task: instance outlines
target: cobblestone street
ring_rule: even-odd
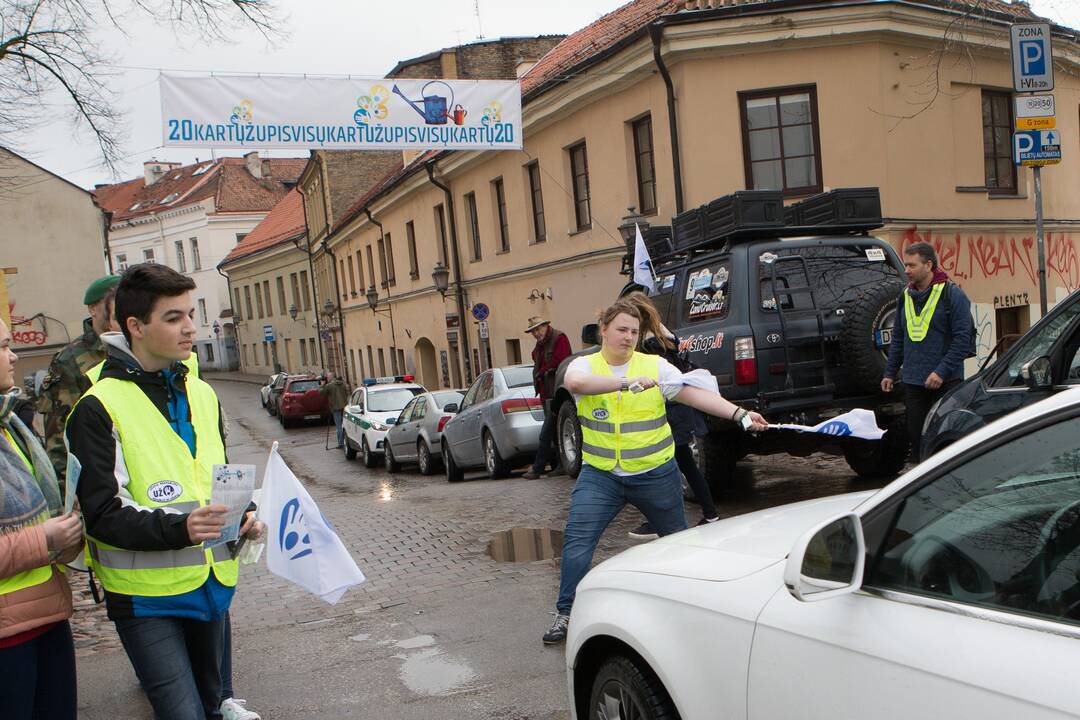
[[[567,717],[562,648],[544,648],[539,639],[549,622],[559,580],[556,560],[519,563],[497,562],[487,555],[491,535],[514,527],[562,529],[573,481],[564,476],[526,482],[517,471],[510,479],[492,481],[476,472],[459,484],[448,484],[441,474],[425,477],[409,469],[394,476],[346,460],[340,451],[324,449],[328,431],[320,425],[284,431],[259,405],[257,385],[219,379],[213,382],[230,420],[229,461],[256,463],[260,480],[271,443],[279,439],[282,456],[303,481],[368,578],[333,607],[268,572],[263,564],[242,567],[240,589],[233,604],[235,691],[266,718],[343,717],[533,719]],[[151,716],[102,606],[94,606],[81,575],[75,579],[77,608],[74,625],[79,656],[80,717],[114,720]],[[842,459],[817,454],[808,458],[750,458],[739,472],[752,474],[753,491],[718,503],[722,516],[867,486],[856,482]],[[636,511],[627,508],[604,534],[597,555],[598,562],[633,544],[626,532],[641,521]],[[691,525],[701,517],[696,505],[686,506]]]

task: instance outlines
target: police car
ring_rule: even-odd
[[[354,390],[343,413],[343,424],[345,432],[344,450],[346,458],[353,460],[358,452],[362,454],[364,465],[370,469],[382,461],[386,433],[390,426],[395,423],[401,411],[414,396],[425,392],[425,388],[413,382],[413,375],[365,378],[360,386]]]

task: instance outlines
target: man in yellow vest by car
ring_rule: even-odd
[[[221,717],[221,671],[224,619],[235,589],[239,569],[228,544],[204,549],[202,542],[219,538],[227,507],[210,504],[213,465],[227,463],[219,403],[211,386],[191,375],[183,362],[190,355],[195,331],[191,279],[163,265],[142,263],[126,270],[117,288],[114,311],[123,335],[105,335],[107,358],[96,383],[80,399],[68,419],[67,438],[94,569],[105,590],[107,610],[158,719],[191,720]],[[257,538],[264,530],[249,512],[240,533]]]
[[[573,359],[566,372],[563,385],[574,394],[582,433],[582,467],[572,494],[562,553],[560,585],[555,622],[543,637],[545,645],[564,642],[577,585],[588,571],[596,545],[605,528],[628,502],[638,508],[661,536],[686,529],[680,474],[674,459],[674,440],[666,419],[665,399],[679,401],[712,415],[732,420],[745,430],[764,430],[769,425],[761,415],[740,408],[721,397],[711,375],[683,374],[660,356],[636,352],[641,319],[637,308],[625,301],[619,301],[600,314],[601,351]]]

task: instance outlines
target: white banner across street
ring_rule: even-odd
[[[520,83],[516,81],[328,78],[280,76],[229,76],[191,77],[163,74],[160,81],[164,143],[168,147],[231,148],[323,148],[384,150],[401,149],[448,149],[471,150],[516,149],[522,148]]]

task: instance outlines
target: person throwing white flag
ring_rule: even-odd
[[[654,269],[639,225],[635,225],[636,232],[634,258],[633,281],[647,289],[650,296],[656,293],[656,283]]]
[[[336,604],[348,588],[364,582],[365,577],[308,493],[280,456],[277,441],[272,447],[264,476],[258,516],[267,525],[267,566],[271,572],[306,589],[330,604]]]

